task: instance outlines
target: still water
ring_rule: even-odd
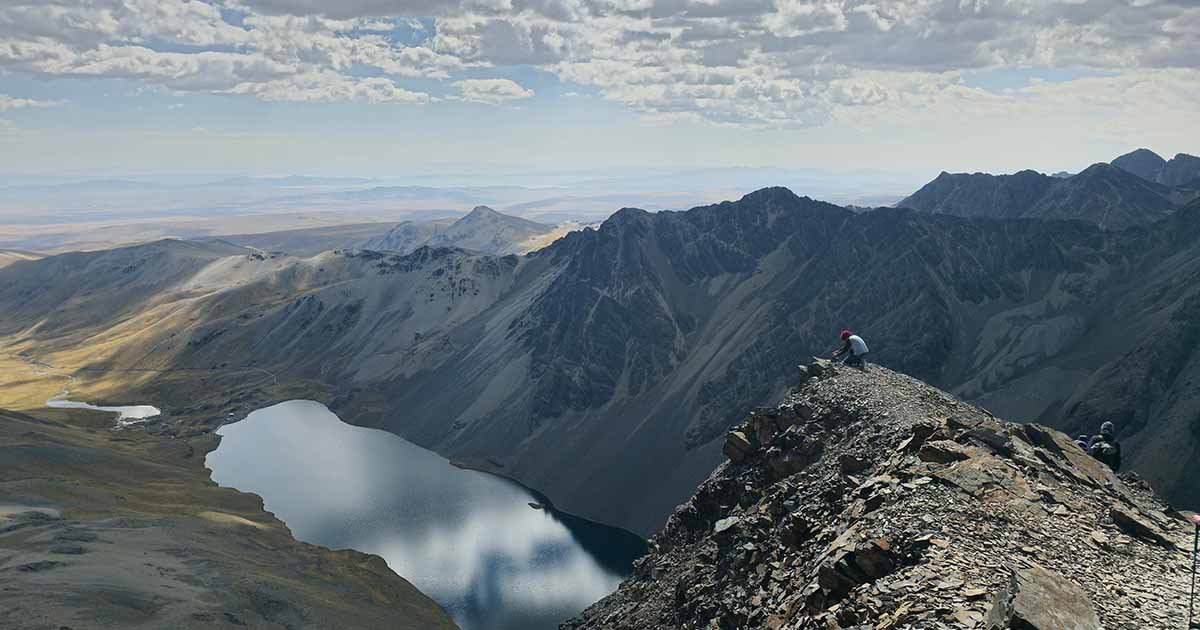
[[[46,406],[52,408],[77,409],[84,409],[114,413],[118,414],[116,426],[120,428],[140,423],[160,415],[160,410],[152,406],[146,405],[118,406],[98,406],[83,402],[72,401],[57,397],[46,402]]]
[[[322,404],[309,401],[290,401],[251,413],[244,421],[221,427],[222,442],[205,460],[216,483],[261,495],[267,508],[284,521],[298,539],[332,548],[349,548],[382,556],[393,570],[445,607],[464,630],[548,630],[614,590],[634,559],[645,551],[645,542],[632,534],[559,513],[531,508],[540,499],[520,486],[488,474],[454,468],[441,457],[389,433],[346,425]]]

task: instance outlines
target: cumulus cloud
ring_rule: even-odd
[[[86,3],[58,0],[10,0],[0,5],[0,69],[44,77],[106,77],[136,79],[182,92],[245,93],[276,101],[290,96],[303,101],[355,98],[375,102],[428,102],[429,96],[398,87],[391,77],[450,78],[449,72],[472,64],[426,47],[393,43],[384,35],[398,24],[362,18],[339,20],[313,15],[224,14],[216,4],[194,0],[95,0]],[[357,78],[356,73],[380,72],[389,78]]]
[[[625,105],[649,120],[695,120],[766,127],[818,125],[888,108],[1013,106],[1013,102],[1045,102],[1037,91],[1008,95],[964,86],[963,72],[1000,68],[1083,68],[1119,76],[1169,77],[1172,70],[1200,70],[1200,4],[1183,0],[450,0],[89,0],[10,0],[0,5],[0,69],[44,76],[114,76],[140,79],[176,90],[246,94],[266,99],[315,100],[359,99],[370,102],[432,102],[435,97],[405,87],[405,81],[418,78],[443,81],[455,99],[496,103],[534,95],[509,79],[463,79],[466,69],[486,67],[501,75],[510,67],[535,66]]]
[[[471,102],[495,105],[514,100],[526,99],[534,96],[534,92],[509,79],[472,79],[453,82],[452,86],[459,90],[461,100]]]

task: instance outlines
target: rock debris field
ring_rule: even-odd
[[[726,462],[673,515],[621,589],[561,626],[569,630],[609,628],[767,629],[1012,628],[1055,630],[1186,628],[1193,533],[1188,514],[1169,508],[1134,474],[1118,476],[1083,452],[1066,435],[1037,425],[1009,423],[912,378],[872,365],[865,371],[817,362],[801,367],[803,383],[776,409],[757,409],[725,439]]]

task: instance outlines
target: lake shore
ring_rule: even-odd
[[[287,526],[264,509],[261,497],[218,486],[211,480],[203,458],[220,443],[214,429],[271,400],[292,398],[298,389],[323,394],[324,389],[307,382],[278,386],[237,374],[171,374],[152,379],[93,374],[72,385],[72,392],[87,400],[152,402],[162,408],[164,416],[131,430],[113,431],[114,414],[89,410],[45,408],[43,403],[63,388],[62,376],[31,373],[26,365],[9,358],[0,386],[0,502],[7,506],[0,518],[0,549],[7,555],[0,627],[17,628],[102,625],[106,627],[150,626],[189,629],[266,624],[350,628],[455,628],[447,613],[376,557],[353,551],[334,551],[295,540]]]

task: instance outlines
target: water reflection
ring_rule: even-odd
[[[644,551],[644,542],[631,534],[572,517],[531,508],[528,503],[542,500],[516,484],[485,474],[453,468],[446,460],[389,433],[346,425],[319,402],[292,401],[251,413],[247,420],[220,428],[223,443],[206,459],[217,483],[262,495],[267,508],[279,515],[299,539],[334,548],[350,548],[384,557],[390,567],[447,608],[464,630],[547,630],[614,590],[631,561]]]

